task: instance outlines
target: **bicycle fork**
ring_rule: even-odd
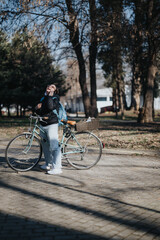
[[[30,149],[31,148],[34,136],[34,133],[30,139],[29,139],[27,147],[22,151],[24,154],[27,154]],[[26,135],[26,140],[27,138],[27,133]],[[28,135],[28,137],[29,137],[29,136]]]

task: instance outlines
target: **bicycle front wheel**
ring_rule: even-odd
[[[74,134],[76,135],[71,135],[67,140],[65,144],[64,151],[64,155],[67,160],[74,168],[79,169],[88,169],[92,167],[97,164],[98,161],[100,160],[102,152],[102,144],[98,137],[93,134],[94,133],[86,132],[82,132],[78,133]]]
[[[32,169],[38,163],[41,158],[42,153],[42,149],[41,144],[38,138],[34,136],[30,133],[24,133],[17,136],[10,141],[7,146],[5,153],[6,160],[8,164],[13,170],[18,171],[28,171]]]

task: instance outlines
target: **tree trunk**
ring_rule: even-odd
[[[123,95],[123,91],[121,87],[120,88],[119,95],[120,103],[121,108],[120,106],[121,114],[121,119],[124,119],[124,106]],[[121,84],[120,83],[120,85],[121,85]]]
[[[68,8],[68,14],[69,18],[68,27],[70,34],[70,41],[72,44],[74,50],[77,57],[78,62],[79,66],[79,81],[82,93],[82,97],[84,106],[84,109],[86,117],[89,117],[90,113],[90,108],[91,108],[89,95],[86,80],[86,74],[85,61],[82,52],[82,47],[80,42],[79,41],[79,31],[78,22],[76,16],[76,14],[72,6],[72,1],[70,0],[66,0],[67,10]]]
[[[138,77],[139,73],[139,66],[136,72],[134,70],[133,74],[132,85],[131,100],[131,109],[133,109],[138,113],[140,106],[140,98],[142,86],[141,84],[141,80],[139,76]]]
[[[121,49],[118,49],[120,50],[116,53],[119,55],[119,63],[117,65],[117,82],[118,88],[119,104],[119,108],[121,112],[121,119],[124,119],[124,94],[125,90],[124,87],[124,83],[122,75],[122,70],[123,72],[122,67],[121,53]]]
[[[151,64],[148,70],[147,83],[146,91],[144,101],[144,112],[141,122],[145,123],[152,122],[153,122],[153,102],[154,98],[153,97],[154,81],[157,70],[157,67],[153,64]]]
[[[20,117],[24,116],[23,115],[22,105],[21,107],[20,105]]]
[[[116,117],[118,117],[118,110],[121,110],[121,117],[123,120],[124,116],[124,100],[123,102],[124,94],[124,81],[123,76],[122,57],[122,42],[120,36],[119,38],[120,30],[122,27],[122,2],[123,1],[119,0],[116,5],[113,5],[113,33],[114,31],[113,40],[113,46],[112,44],[113,52],[113,59],[114,57],[113,70],[114,80],[116,83],[117,88],[117,92],[116,94],[118,98],[118,106],[116,106]],[[117,105],[117,100],[116,103]]]
[[[96,82],[96,67],[97,49],[97,24],[96,22],[97,20],[95,16],[96,16],[96,9],[95,0],[89,0],[90,10],[91,31],[91,37],[89,51],[89,56],[90,72],[90,76],[91,94],[91,111],[90,115],[94,117],[96,117],[98,116],[97,103],[97,95],[96,91],[97,87]]]
[[[135,4],[135,21],[133,41],[134,42],[133,46],[133,70],[132,68],[133,76],[132,83],[131,102],[131,109],[133,109],[137,112],[139,111],[140,105],[140,98],[142,87],[141,81],[143,65],[142,67],[142,57],[143,59],[142,53],[143,34],[142,33],[143,29],[142,22],[142,7],[143,1],[141,0],[136,0],[134,4]]]
[[[19,105],[17,103],[16,108],[17,117],[19,117]]]
[[[2,115],[2,108],[0,103],[0,118]]]
[[[23,111],[23,117],[25,117],[26,112],[26,108],[24,106]]]
[[[115,108],[116,118],[118,118],[119,105],[120,105],[119,101],[118,92],[118,87],[116,90],[116,96],[115,94],[116,99],[115,104]]]
[[[118,111],[119,105],[118,92],[118,88],[113,88],[113,109],[116,114],[116,118],[118,118]]]
[[[133,108],[136,113],[138,113],[140,106],[140,91],[136,91],[136,93],[135,91],[132,97],[132,100]]]
[[[79,57],[77,57],[79,65],[79,70],[80,72],[79,77],[79,81],[82,93],[82,97],[84,106],[85,116],[88,117],[90,116],[90,108],[91,108],[89,95],[86,81],[86,74],[85,63],[82,61],[81,60]]]
[[[10,105],[7,106],[8,112],[8,117],[12,116],[10,114]]]
[[[97,87],[96,80],[96,68],[94,52],[96,50],[92,49],[95,47],[90,46],[90,54],[89,58],[90,64],[90,74],[91,96],[91,110],[90,115],[94,117],[97,117],[98,113],[97,106],[97,95],[96,91]]]
[[[154,99],[153,95],[154,87],[154,81],[157,70],[156,61],[156,57],[157,51],[155,41],[156,43],[156,39],[154,35],[154,26],[152,25],[154,14],[153,10],[154,6],[154,0],[151,0],[147,2],[148,11],[147,16],[147,28],[148,44],[148,57],[149,61],[148,66],[147,80],[146,85],[146,90],[144,98],[144,112],[142,118],[142,122],[146,123],[151,122],[153,122],[153,103]]]

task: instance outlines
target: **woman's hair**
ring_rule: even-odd
[[[55,90],[54,91],[55,94],[59,94],[59,90],[57,88],[55,84],[50,84],[47,86],[51,86],[52,85],[53,86]]]
[[[59,94],[59,91],[56,87],[56,90],[54,92],[55,94]]]

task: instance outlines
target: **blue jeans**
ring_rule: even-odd
[[[52,165],[54,169],[61,169],[62,166],[61,161],[61,151],[58,140],[58,124],[50,124],[52,125],[45,126],[41,126],[42,130],[43,128],[44,134],[41,130],[40,132],[41,138],[42,136],[42,140],[41,142],[44,155],[45,159],[46,165],[50,164]]]

